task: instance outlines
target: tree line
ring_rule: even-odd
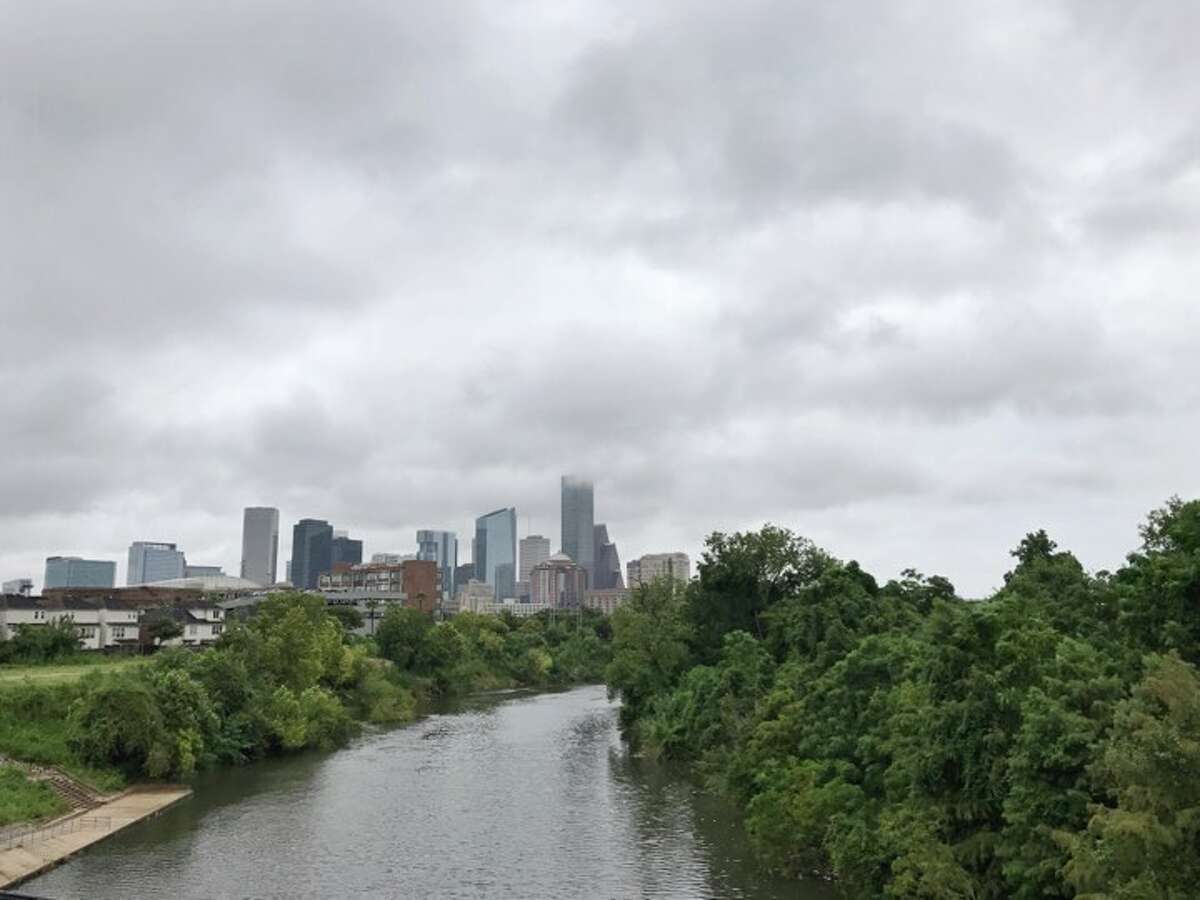
[[[798,877],[832,877],[851,898],[1191,898],[1200,896],[1200,539],[1200,501],[1171,500],[1144,522],[1141,545],[1116,572],[1091,573],[1041,531],[1025,536],[1001,588],[985,601],[965,602],[947,579],[908,571],[882,585],[853,561],[844,563],[788,530],[768,526],[757,532],[711,535],[692,583],[657,582],[642,588],[613,617],[613,657],[606,673],[611,692],[622,698],[621,723],[628,738],[646,756],[683,760],[710,786],[740,802],[753,845],[765,866]]]
[[[392,605],[385,613],[373,638],[355,637],[318,594],[280,593],[270,595],[246,621],[230,621],[216,646],[205,650],[167,649],[145,663],[115,672],[95,672],[69,684],[24,683],[0,689],[0,753],[35,762],[63,765],[88,780],[113,786],[130,777],[185,778],[199,770],[309,748],[332,748],[348,740],[363,722],[382,724],[407,722],[417,716],[422,704],[439,696],[490,688],[521,686],[545,687],[601,679],[610,654],[608,618],[585,610],[562,618],[546,615],[524,619],[464,614],[439,625],[419,611]]]

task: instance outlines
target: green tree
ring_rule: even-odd
[[[1116,802],[1095,805],[1085,833],[1059,837],[1071,851],[1065,874],[1081,898],[1120,900],[1183,900],[1195,897],[1200,880],[1200,764],[1200,679],[1195,668],[1173,656],[1150,658],[1145,675],[1130,697],[1117,707],[1113,728],[1096,769]]]
[[[668,579],[660,579],[648,585],[641,585],[634,591],[630,600],[613,614],[613,655],[605,673],[611,695],[622,697],[621,721],[630,725],[656,695],[670,689],[691,661],[688,645],[692,633],[684,618],[683,600],[676,585]]]

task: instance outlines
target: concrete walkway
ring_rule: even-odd
[[[192,789],[175,785],[144,785],[133,787],[99,806],[56,821],[18,838],[0,842],[0,889],[12,887],[59,864],[73,855],[134,823],[155,815],[191,795]]]

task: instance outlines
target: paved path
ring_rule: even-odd
[[[57,865],[71,856],[128,826],[158,813],[191,795],[192,789],[175,785],[143,785],[136,786],[95,808],[61,820],[26,837],[19,846],[8,848],[6,844],[0,844],[0,889],[11,887]]]

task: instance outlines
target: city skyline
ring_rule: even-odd
[[[351,524],[368,546],[384,547],[422,527],[465,531],[482,508],[513,502],[541,534],[557,535],[555,487],[540,482],[576,470],[603,480],[603,516],[624,555],[678,547],[696,556],[706,533],[783,525],[887,578],[908,567],[943,574],[971,597],[1000,585],[1020,538],[1041,527],[1091,569],[1114,569],[1140,541],[1134,524],[1170,496],[1199,493],[1189,448],[1200,438],[1200,359],[1192,285],[1200,200],[1194,188],[1195,79],[1169,77],[1196,15],[1178,5],[1119,24],[1115,6],[1051,2],[949,7],[936,17],[908,16],[905,5],[880,5],[866,21],[849,6],[753,1],[730,23],[718,4],[569,4],[546,16],[472,15],[453,6],[410,17],[384,5],[314,7],[277,24],[254,5],[101,7],[13,4],[5,22],[3,64],[11,118],[0,163],[12,226],[0,248],[1,380],[22,387],[0,397],[0,574],[36,577],[51,553],[121,560],[130,540],[165,535],[202,561],[238,571],[237,515],[249,501]],[[474,338],[465,353],[446,338],[466,326]]]

